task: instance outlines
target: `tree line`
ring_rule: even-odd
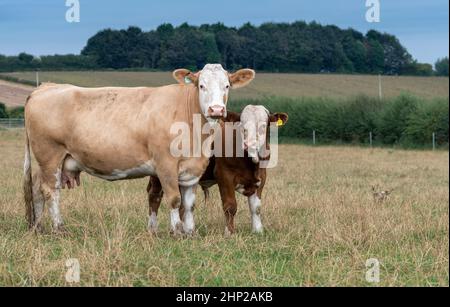
[[[323,26],[315,22],[308,23],[299,21],[292,23],[267,23],[257,26],[247,23],[240,27],[228,27],[221,23],[193,26],[185,23],[177,27],[167,23],[160,25],[157,29],[146,32],[137,27],[120,30],[107,29],[100,31],[88,40],[80,55],[57,55],[37,57],[24,53],[14,56],[0,56],[0,71],[11,71],[37,69],[48,70],[119,69],[138,69],[169,70],[184,67],[194,70],[202,68],[205,63],[221,63],[226,68],[230,70],[248,67],[261,71],[274,72],[332,73],[384,74],[393,75],[432,75],[438,73],[448,76],[448,57],[435,64],[439,70],[434,71],[432,65],[416,62],[395,36],[373,30],[364,34],[353,29],[342,29],[332,25]],[[441,68],[447,63],[447,73]]]

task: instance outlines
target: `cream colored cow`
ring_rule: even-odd
[[[170,132],[171,125],[176,122],[185,122],[192,128],[193,117],[200,114],[202,123],[216,124],[218,119],[226,116],[226,107],[229,89],[245,86],[254,78],[255,72],[249,69],[240,70],[233,74],[229,74],[218,64],[207,64],[201,71],[194,73],[184,69],[180,69],[173,72],[174,77],[182,83],[186,83],[153,88],[142,87],[132,88],[109,87],[103,88],[83,88],[70,85],[44,84],[31,94],[25,107],[26,144],[24,170],[24,191],[28,223],[30,228],[40,228],[44,206],[44,202],[48,202],[54,230],[60,230],[63,225],[59,207],[60,189],[66,186],[70,188],[79,182],[79,174],[83,171],[91,175],[110,181],[138,178],[154,175],[159,178],[171,210],[171,232],[176,235],[183,233],[191,234],[194,230],[194,223],[192,211],[195,198],[195,188],[208,164],[208,157],[203,154],[199,157],[189,156],[174,157],[169,150],[171,141],[174,137]],[[31,166],[30,146],[40,168],[32,177]],[[195,146],[195,142],[202,142],[209,137],[202,134],[201,139],[192,138],[191,146]],[[149,218],[149,228],[154,230],[156,215]],[[180,220],[179,211],[181,203],[184,208],[184,222]]]

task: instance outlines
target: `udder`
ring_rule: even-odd
[[[69,189],[75,188],[75,187],[80,185],[80,177],[81,169],[76,161],[69,155],[64,159],[63,166],[61,176],[61,185],[63,189],[67,186],[68,190]]]

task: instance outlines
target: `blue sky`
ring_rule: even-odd
[[[145,30],[155,29],[160,23],[169,22],[176,25],[186,22],[196,25],[207,23],[223,22],[230,26],[239,26],[248,21],[256,25],[266,22],[290,22],[298,20],[311,21],[315,20],[323,24],[335,24],[342,28],[352,27],[364,33],[371,28],[396,35],[414,57],[422,62],[434,63],[436,59],[449,54],[449,31],[448,0],[379,0],[381,5],[381,23],[368,23],[365,19],[366,8],[365,4],[366,0],[228,0],[224,1],[212,0],[165,0],[161,1],[145,0],[79,0],[81,9],[81,23],[67,23],[65,19],[66,9],[65,0],[0,0],[0,54],[12,55],[24,51],[35,55],[77,53],[83,48],[88,38],[100,30],[106,28],[122,29],[132,25],[138,26]]]

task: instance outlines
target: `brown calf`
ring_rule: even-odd
[[[234,217],[237,211],[237,203],[235,195],[236,191],[248,197],[248,201],[252,222],[252,231],[260,234],[263,230],[260,215],[260,210],[262,193],[266,180],[266,169],[261,167],[262,161],[269,159],[269,157],[261,158],[255,162],[254,158],[250,157],[247,149],[242,157],[237,156],[235,150],[232,157],[211,157],[209,164],[199,183],[205,192],[205,197],[207,197],[208,188],[218,183],[219,189],[226,221],[225,234],[231,234],[235,232]],[[287,122],[288,117],[286,113],[279,113],[269,114],[265,108],[261,106],[249,106],[249,110],[244,109],[243,113],[247,111],[254,115],[259,113],[263,115],[255,118],[260,121],[265,120],[266,133],[264,135],[264,146],[269,150],[268,134],[269,124],[275,122],[278,126],[283,125]],[[150,215],[156,222],[156,218],[163,194],[162,188],[157,176],[151,176],[147,189],[149,196],[149,205]],[[241,114],[228,111],[228,114],[225,122],[237,122],[241,121]],[[239,141],[233,134],[233,142],[240,142],[239,146],[245,147],[246,139]],[[225,132],[222,136],[222,144],[225,145]],[[185,218],[182,207],[180,213],[181,218]],[[223,132],[224,132],[224,121],[221,126]]]

